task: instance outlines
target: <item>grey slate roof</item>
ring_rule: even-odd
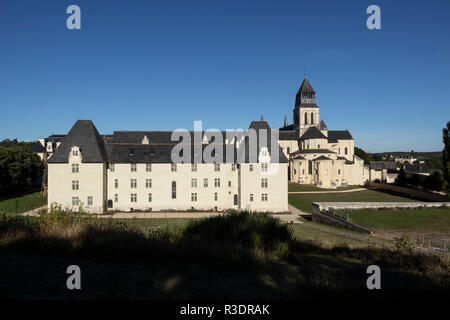
[[[34,142],[30,147],[30,150],[37,153],[45,153],[46,151],[45,149],[39,141]]]
[[[317,158],[313,159],[314,161],[329,160],[333,160],[323,155],[322,155]]]
[[[314,126],[307,129],[300,138],[300,139],[304,140],[309,139],[327,139],[327,138],[322,132],[321,133],[317,127]]]
[[[297,140],[298,138],[297,132],[295,130],[293,131],[279,131],[279,140]]]
[[[391,170],[397,170],[397,167],[395,162],[379,161],[372,161],[369,163],[371,171],[372,170],[382,170],[386,169]]]
[[[306,77],[305,77],[299,89],[297,94],[304,93],[315,93],[315,92]]]
[[[429,167],[425,164],[413,164],[405,163],[404,167],[404,171],[407,173],[429,173],[430,171]]]
[[[68,162],[68,157],[72,147],[75,146],[79,146],[82,156],[82,162],[87,163],[101,163],[107,161],[107,156],[104,139],[100,135],[91,120],[78,120],[74,125],[67,135],[62,141],[60,146],[56,150],[53,155],[48,161],[50,163],[64,163]]]
[[[329,130],[328,133],[328,139],[331,140],[352,140],[353,138],[348,130]]]
[[[292,125],[288,125],[278,129],[280,130],[278,131],[295,131],[294,128],[294,124],[290,124]]]
[[[113,135],[100,135],[91,120],[78,120],[50,159],[48,163],[63,163],[68,162],[68,158],[70,151],[73,146],[79,146],[82,156],[82,162],[101,163],[101,162],[122,163],[172,163],[171,156],[172,150],[179,141],[171,141],[172,131],[115,131]],[[267,142],[265,146],[271,151],[271,142],[270,138],[271,131],[270,127],[266,121],[254,121],[250,124],[250,128],[255,130],[258,143],[257,155],[260,151],[260,148],[264,146],[259,143],[259,133],[261,129],[266,129],[267,137]],[[224,157],[218,161],[225,162],[227,161],[226,153],[233,151],[234,155],[231,161],[236,162],[238,155],[238,150],[234,144],[229,143],[227,144],[224,143],[215,145]],[[288,161],[277,142],[279,155],[277,160],[271,153],[271,162],[276,163],[284,163]],[[196,159],[194,153],[199,149],[194,147],[193,131],[190,131],[191,137],[191,142],[187,145],[191,153],[191,163]],[[248,151],[249,147],[247,136],[245,147],[246,155],[245,162],[249,161]],[[219,131],[223,136],[223,142],[225,142],[226,135],[226,131]],[[147,137],[149,144],[142,144],[143,137]],[[201,144],[202,155],[208,144]],[[204,130],[201,134],[203,139]]]
[[[328,149],[305,149],[303,150],[298,150],[293,153],[293,155],[302,154],[312,154],[310,153],[324,154],[329,153],[334,154],[336,153]]]

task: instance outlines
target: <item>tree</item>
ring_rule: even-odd
[[[21,143],[13,143],[6,146],[0,146],[0,193],[5,194],[11,194],[33,186],[43,174],[44,164],[39,157],[26,146]]]
[[[398,185],[399,186],[405,186],[407,181],[406,173],[405,172],[403,168],[401,168],[399,173],[396,179],[395,180],[394,184]]]
[[[443,182],[441,174],[437,171],[435,171],[425,179],[423,186],[425,190],[430,191],[441,191],[443,186]]]
[[[367,154],[363,149],[356,147],[355,146],[354,151],[355,155],[364,160],[364,164],[369,164],[369,158]]]
[[[443,138],[444,148],[442,152],[442,159],[443,173],[444,185],[446,189],[447,192],[450,192],[450,134],[450,121],[448,121],[446,126],[447,127],[443,129]]]
[[[412,186],[416,186],[416,187],[421,185],[421,182],[419,176],[417,174],[413,174],[408,178],[407,179],[407,184],[411,185]]]

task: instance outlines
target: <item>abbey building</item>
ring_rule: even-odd
[[[316,103],[316,94],[309,82],[305,77],[296,95],[293,113],[293,124],[288,124],[286,119],[283,127],[279,129],[279,143],[285,155],[289,160],[289,181],[301,184],[312,184],[319,187],[328,188],[333,188],[345,185],[361,185],[365,183],[368,177],[368,168],[364,166],[364,162],[354,154],[354,139],[348,130],[329,130],[323,120],[319,120],[319,107]]]

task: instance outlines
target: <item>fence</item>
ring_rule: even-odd
[[[424,249],[432,250],[444,253],[449,253],[449,239],[428,239],[423,235],[419,235],[416,241],[417,248],[418,247]]]

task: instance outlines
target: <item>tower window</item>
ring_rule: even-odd
[[[345,154],[346,156],[348,153],[348,149],[346,146],[344,150]]]
[[[307,118],[307,114],[305,111],[304,118],[304,124],[307,124],[308,123]]]
[[[314,115],[312,111],[311,114],[311,124],[314,124]]]

